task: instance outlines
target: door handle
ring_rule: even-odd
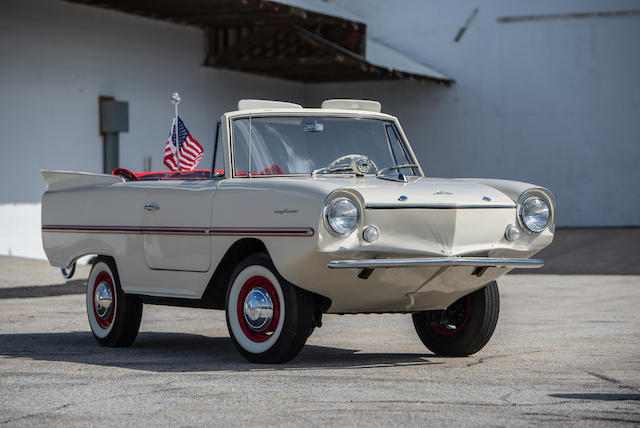
[[[155,204],[148,204],[144,206],[144,209],[147,211],[155,211],[159,209],[159,206]]]

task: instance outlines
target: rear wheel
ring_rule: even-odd
[[[425,311],[413,314],[413,322],[417,333],[424,345],[435,354],[445,356],[466,356],[476,353],[484,347],[491,337],[495,329],[499,313],[499,295],[497,283],[493,281],[484,287],[458,300],[443,311]]]
[[[121,287],[115,264],[112,259],[101,257],[96,260],[89,275],[86,300],[89,323],[94,336],[99,345],[115,347],[125,347],[133,344],[138,332],[142,314],[142,303],[139,298],[125,294]]]
[[[238,350],[247,360],[257,363],[284,363],[294,358],[302,349],[310,332],[313,328],[313,299],[309,293],[285,281],[277,272],[268,256],[263,253],[256,253],[244,259],[236,268],[231,278],[227,293],[226,306],[226,314],[228,329],[234,344]]]

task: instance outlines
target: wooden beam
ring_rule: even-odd
[[[217,65],[216,66],[224,64],[229,61],[245,49],[248,49],[260,44],[265,40],[273,37],[276,33],[278,29],[271,27],[266,27],[262,29],[251,33],[243,39],[240,40],[233,45],[217,53],[217,55],[210,61],[207,62]]]

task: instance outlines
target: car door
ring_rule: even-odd
[[[218,180],[168,180],[151,182],[146,187],[144,202],[141,207],[144,211],[142,228],[145,263],[151,269],[204,272],[209,270],[211,262],[211,251],[209,231],[213,198]]]

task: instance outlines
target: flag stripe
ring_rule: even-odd
[[[183,157],[189,160],[195,160],[197,156],[190,152],[182,150],[180,154],[181,154],[181,158]]]
[[[176,118],[173,119],[172,126],[168,140],[165,147],[164,163],[170,170],[175,171],[179,169],[186,170],[194,170],[202,158],[204,150],[200,144],[193,137],[188,131],[182,120],[178,116],[177,120],[178,126],[177,144],[176,141],[175,128]],[[177,151],[179,155],[179,168],[177,165],[178,160],[176,154]]]
[[[195,160],[197,156],[185,151],[181,151],[181,157],[183,157],[188,160],[191,161]]]

